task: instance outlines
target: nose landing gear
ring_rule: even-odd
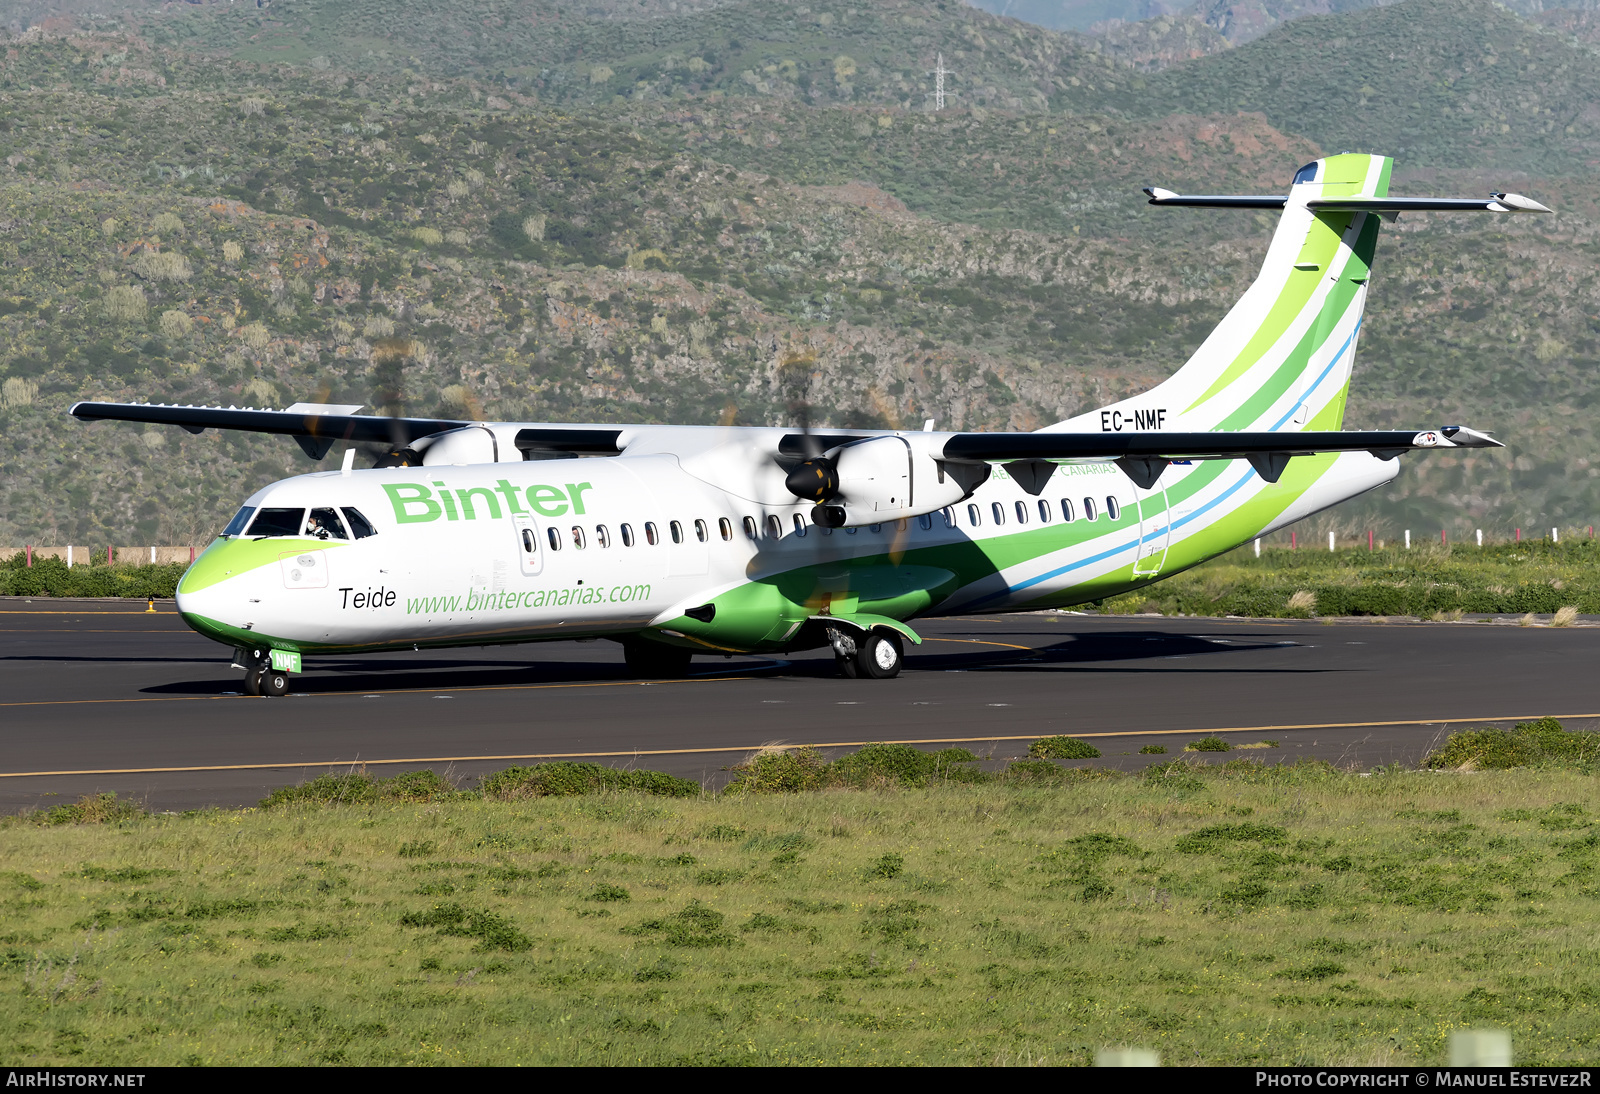
[[[244,690],[247,695],[260,697],[281,697],[287,695],[289,690],[288,673],[271,668],[271,655],[265,651],[241,651],[234,665],[245,669]]]

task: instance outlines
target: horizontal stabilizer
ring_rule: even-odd
[[[1305,200],[1306,208],[1319,212],[1369,212],[1394,214],[1410,211],[1487,211],[1499,213],[1531,212],[1548,214],[1551,210],[1535,200],[1513,193],[1496,193],[1487,198],[1330,197]],[[1284,209],[1288,197],[1265,195],[1184,195],[1159,187],[1145,187],[1151,205],[1186,207]]]

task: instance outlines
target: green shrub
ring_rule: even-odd
[[[435,927],[440,935],[459,937],[474,937],[480,941],[474,949],[480,952],[496,949],[515,952],[531,949],[533,941],[502,916],[492,912],[469,910],[454,902],[437,905],[425,912],[405,913],[400,920],[401,925],[418,928]]]
[[[108,565],[103,560],[103,555],[91,556],[91,564],[68,567],[63,559],[35,557],[32,567],[27,566],[27,553],[19,551],[8,559],[0,560],[0,595],[14,596],[172,598],[188,563],[134,565],[123,563]]]
[[[1159,755],[1163,755],[1167,753],[1166,747],[1161,745],[1151,744],[1142,747],[1138,750],[1140,754]]]
[[[404,802],[421,803],[458,797],[461,793],[430,769],[401,773],[388,779],[376,779],[365,773],[325,774],[295,787],[286,787],[275,790],[259,804],[263,809],[298,804],[340,805],[345,804],[374,804],[380,802]]]
[[[146,815],[146,811],[135,803],[119,800],[113,791],[96,795],[86,795],[74,803],[58,805],[46,810],[22,814],[18,820],[43,825],[93,824],[117,823],[135,819]]]
[[[1052,736],[1033,741],[1028,750],[1028,756],[1036,758],[1078,759],[1091,759],[1101,757],[1101,751],[1086,742],[1067,736]]]
[[[1176,850],[1190,854],[1215,853],[1235,844],[1249,842],[1267,845],[1281,845],[1287,843],[1288,833],[1281,827],[1256,823],[1214,825],[1203,828],[1179,838],[1174,845]]]
[[[935,780],[969,783],[987,781],[991,776],[971,766],[979,758],[967,749],[951,748],[928,753],[905,744],[870,744],[831,763],[825,763],[813,748],[759,752],[733,769],[734,779],[727,790],[734,792],[795,792],[833,787],[873,788],[922,787]]]
[[[1221,738],[1215,736],[1211,736],[1196,740],[1187,745],[1185,751],[1215,752],[1226,752],[1231,750],[1231,746]]]
[[[1058,784],[1068,781],[1082,781],[1096,779],[1118,778],[1121,774],[1113,769],[1098,769],[1087,767],[1067,767],[1049,760],[1037,759],[1017,760],[1008,766],[1001,777],[1006,781],[1018,783],[1047,782]]]
[[[1509,732],[1492,728],[1462,731],[1450,735],[1443,748],[1429,755],[1423,763],[1429,769],[1455,768],[1467,765],[1484,769],[1501,769],[1538,764],[1585,766],[1600,762],[1600,734],[1582,732],[1568,733],[1556,718],[1544,718],[1535,721],[1515,724]]]
[[[503,800],[529,797],[586,795],[606,791],[633,791],[673,797],[690,797],[698,795],[701,789],[698,783],[659,772],[644,770],[623,770],[590,763],[562,761],[509,768],[486,777],[480,788],[485,797]]]
[[[925,786],[935,767],[934,755],[903,744],[870,744],[829,764],[832,779],[839,784],[860,787],[918,787]]]
[[[868,871],[870,877],[888,879],[898,878],[904,870],[904,856],[898,853],[890,852],[883,855]]]
[[[760,752],[733,769],[733,780],[728,789],[732,791],[755,793],[774,793],[797,792],[818,789],[824,785],[828,766],[815,749],[800,749]]]
[[[724,915],[696,900],[677,913],[645,921],[635,926],[621,929],[624,934],[647,937],[672,945],[697,948],[735,945],[740,940],[724,927]]]

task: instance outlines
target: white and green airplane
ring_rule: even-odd
[[[1184,196],[1151,187],[1151,204],[1283,210],[1259,277],[1180,370],[1148,392],[1030,433],[853,430],[445,421],[358,415],[358,407],[298,404],[282,411],[79,402],[75,417],[289,434],[316,460],[336,441],[390,444],[374,468],[354,470],[349,446],[342,469],[280,480],[255,492],[181,579],[176,604],[193,629],[236,650],[251,694],[283,695],[303,656],[605,637],[621,642],[630,670],[652,676],[684,674],[694,653],[768,653],[829,647],[847,677],[895,677],[917,616],[1026,611],[1082,604],[1152,583],[1394,479],[1404,451],[1500,445],[1483,433],[1457,426],[1378,432],[1340,431],[1379,226],[1403,211],[1548,212],[1541,204],[1511,193],[1480,200],[1388,197],[1390,158],[1341,153],[1300,168],[1286,196]]]

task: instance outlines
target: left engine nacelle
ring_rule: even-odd
[[[445,431],[420,438],[409,446],[420,455],[423,466],[499,463],[499,444],[494,432],[486,426],[474,425]]]

